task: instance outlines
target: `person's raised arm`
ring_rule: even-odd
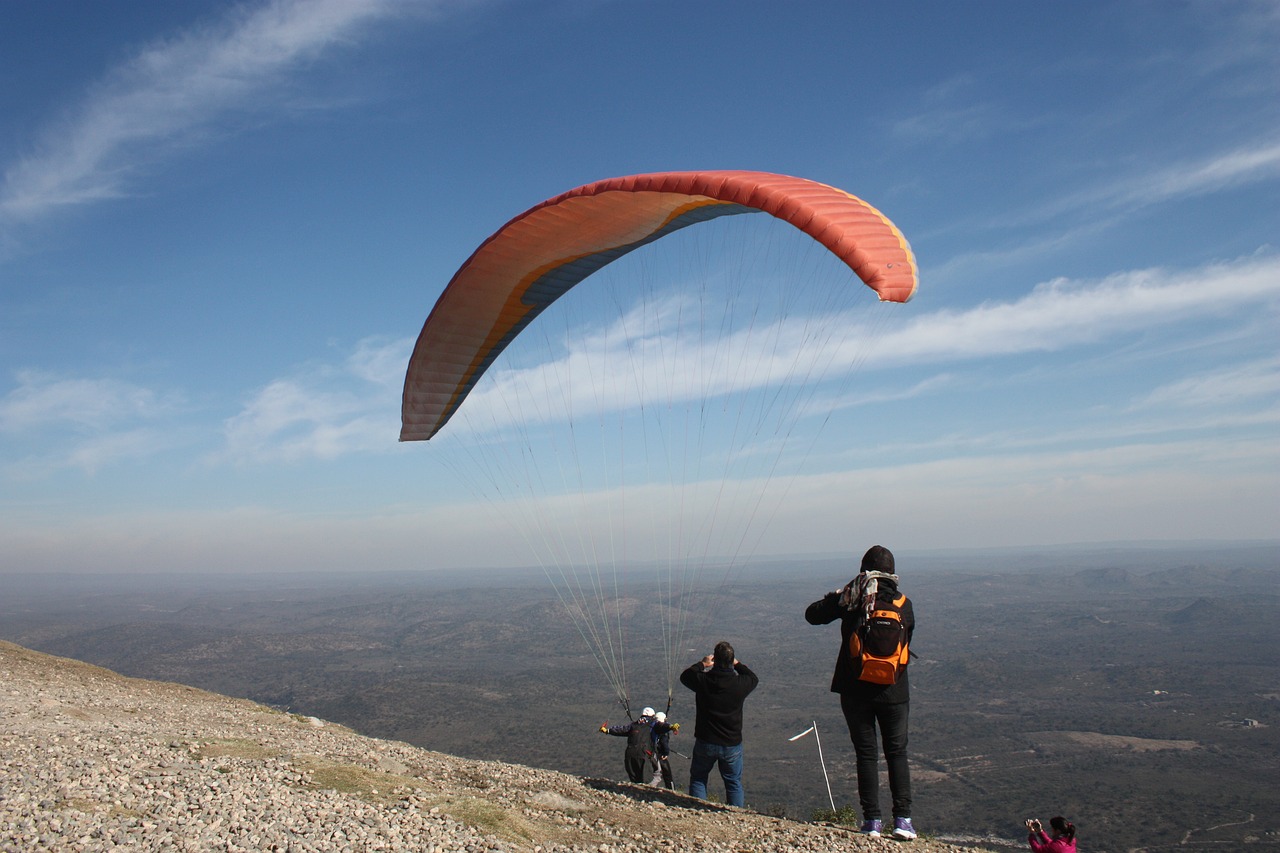
[[[828,593],[821,599],[808,606],[805,612],[805,618],[808,623],[814,625],[823,625],[828,624],[841,617],[843,609],[839,603],[843,589]]]
[[[680,674],[680,682],[689,689],[696,691],[698,684],[700,675],[704,672],[708,665],[707,661],[710,656],[692,664]]]
[[[751,685],[748,691],[755,688],[759,682],[758,676],[748,667],[739,661],[735,660],[734,664],[734,668],[740,677],[748,679]]]

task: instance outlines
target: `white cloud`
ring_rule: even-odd
[[[138,171],[179,146],[189,145],[211,126],[236,112],[259,110],[278,97],[277,86],[289,72],[356,36],[364,25],[406,8],[389,0],[276,0],[254,7],[237,7],[223,18],[144,48],[130,61],[111,70],[58,126],[47,128],[33,154],[7,168],[0,190],[0,221],[19,222],[36,220],[62,207],[85,204],[123,195]]]
[[[818,414],[839,410],[918,398],[947,387],[953,382],[953,376],[944,372],[900,388],[850,391],[835,397],[817,396],[806,405],[807,411]]]
[[[311,458],[331,459],[352,451],[384,449],[394,446],[399,431],[396,422],[404,370],[412,344],[410,340],[363,339],[340,367],[321,366],[309,369],[291,378],[275,380],[255,393],[241,411],[224,423],[225,449],[213,461],[226,458],[239,463],[278,460],[291,462]]]
[[[595,335],[583,337],[561,357],[528,367],[494,370],[493,382],[476,387],[450,426],[483,432],[504,428],[520,420],[530,423],[631,407],[721,398],[753,389],[815,382],[818,377],[838,378],[853,370],[909,364],[934,364],[945,368],[956,360],[1060,350],[1113,339],[1194,317],[1232,314],[1280,298],[1280,257],[1261,257],[1178,272],[1155,269],[1121,273],[1093,283],[1062,280],[1042,284],[1018,301],[986,303],[966,310],[903,316],[903,322],[888,331],[873,330],[864,317],[798,317],[708,341],[668,322],[679,313],[672,302],[647,306],[656,313],[646,324],[631,315]],[[823,336],[836,329],[848,331],[837,344],[829,343]],[[626,330],[639,328],[651,330],[639,336]]]
[[[1081,227],[1085,233],[1095,230],[1099,208],[1122,212],[1137,210],[1168,201],[1205,195],[1280,178],[1280,145],[1269,137],[1251,145],[1213,153],[1198,161],[1184,161],[1159,169],[1118,179],[1112,178],[1094,186],[1069,194],[1036,210],[1024,211],[1003,218],[1003,224],[1024,224],[1052,219],[1071,213],[1087,213],[1091,224]]]
[[[29,370],[16,373],[17,386],[0,400],[0,431],[9,435],[3,465],[5,475],[13,480],[34,481],[68,468],[91,474],[125,460],[147,458],[180,442],[172,420],[187,407],[179,394],[159,392],[116,379],[65,378]]]
[[[1130,445],[1090,451],[981,456],[817,475],[793,481],[773,516],[748,522],[764,534],[756,555],[862,551],[869,540],[909,549],[1034,545],[1101,540],[1275,538],[1275,485],[1280,456],[1276,443],[1201,441]],[[425,508],[372,507],[351,515],[272,510],[248,505],[231,510],[106,513],[86,518],[34,519],[20,509],[0,517],[0,550],[11,564],[38,570],[138,571],[139,567],[217,572],[269,566],[273,571],[344,570],[369,565],[370,542],[377,542],[378,567],[385,570],[417,570],[458,566],[530,565],[532,550],[501,515],[508,508],[454,498]],[[630,559],[662,557],[671,517],[651,507],[636,507],[640,512],[610,522],[627,524]],[[542,513],[548,540],[580,537],[581,500],[548,502]],[[604,493],[586,496],[594,509],[616,503],[614,496]],[[875,500],[855,500],[857,495],[875,495]]]
[[[1218,154],[1200,162],[1180,164],[1162,171],[1121,183],[1111,190],[1098,192],[1098,196],[1109,197],[1111,203],[1122,206],[1144,206],[1172,199],[1202,195],[1248,184],[1280,179],[1280,144],[1268,141],[1258,145]]]
[[[524,367],[498,367],[470,396],[446,429],[448,434],[481,434],[609,412],[692,406],[770,388],[785,389],[777,419],[788,424],[809,413],[888,399],[882,391],[870,396],[851,395],[839,385],[856,371],[905,365],[949,367],[959,360],[1056,351],[1092,344],[1120,345],[1139,332],[1197,317],[1239,314],[1280,299],[1280,257],[1261,257],[1184,271],[1140,270],[1090,282],[1056,281],[1041,285],[1019,300],[920,315],[884,330],[884,317],[797,317],[707,340],[680,324],[698,322],[698,312],[687,310],[679,297],[649,301],[609,325],[574,339],[554,342],[565,351]],[[395,443],[399,398],[411,341],[371,338],[360,342],[341,365],[313,367],[265,385],[225,426],[225,457],[239,462],[337,457],[351,452],[389,450]],[[891,397],[898,400],[923,395],[952,380],[940,376],[916,381]],[[836,329],[848,332],[846,341],[832,345],[823,336]]]
[[[405,339],[391,339],[383,337],[371,337],[359,341],[354,352],[347,360],[347,371],[365,381],[394,389],[399,393],[404,381],[404,374],[408,359],[408,355],[412,350],[413,341]]]
[[[1161,443],[1128,443],[1090,450],[952,457],[918,464],[848,471],[805,478],[793,485],[762,549],[783,552],[801,541],[816,551],[854,550],[859,540],[911,543],[911,547],[981,547],[996,543],[1012,545],[1111,540],[1216,538],[1275,538],[1276,477],[1280,467],[1280,445],[1268,440],[1222,442],[1217,436],[1189,441]],[[840,512],[852,495],[874,494],[877,500],[858,502],[856,513]]]
[[[113,379],[68,379],[33,371],[21,371],[16,374],[17,387],[0,400],[0,431],[15,433],[46,427],[63,428],[70,426],[85,431],[100,431],[108,426],[126,421],[154,418],[175,408],[177,400],[162,397],[152,390]]]
[[[1016,246],[961,253],[931,268],[934,280],[947,281],[978,274],[983,270],[1020,263],[1063,251],[1098,234],[1115,228],[1117,223],[1134,212],[1163,203],[1280,179],[1280,146],[1269,137],[1256,144],[1213,154],[1199,161],[1183,162],[1164,168],[1118,179],[1111,176],[1099,184],[1066,194],[1038,207],[1013,211],[980,222],[969,218],[964,226],[997,230],[1017,229],[1020,236],[1026,227],[1054,220],[1053,233],[1019,237]],[[1066,225],[1063,217],[1072,219],[1073,225]]]
[[[942,139],[952,146],[961,141],[987,139],[1009,131],[1010,116],[992,103],[975,100],[979,91],[978,80],[971,74],[961,74],[944,80],[922,92],[916,101],[921,111],[894,120],[890,131],[898,137],[914,143],[927,143]]]
[[[1280,298],[1280,256],[1248,259],[1177,272],[1155,269],[1116,274],[1098,282],[1053,281],[1039,286],[1020,300],[1004,303],[987,303],[968,310],[939,312],[912,319],[902,329],[886,333],[877,352],[877,363],[930,362],[958,357],[972,358],[1022,352],[1053,351],[1106,339],[1117,335],[1198,316],[1227,315]]]
[[[1221,405],[1245,400],[1280,399],[1280,358],[1269,358],[1231,366],[1218,370],[1199,373],[1156,389],[1142,401],[1142,405],[1170,405],[1195,408]]]
[[[90,475],[103,468],[131,459],[140,459],[152,456],[161,448],[171,446],[172,440],[153,429],[130,429],[117,432],[111,432],[83,441],[71,448],[65,459],[61,460],[62,466],[78,468]]]
[[[29,454],[20,458],[5,461],[0,467],[6,479],[14,483],[36,483],[67,469],[74,469],[91,476],[121,463],[152,458],[160,453],[182,445],[185,437],[169,430],[150,427],[134,427],[108,430],[57,444],[54,450]]]

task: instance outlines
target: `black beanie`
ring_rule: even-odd
[[[864,573],[872,571],[893,574],[895,569],[894,557],[890,551],[882,546],[874,545],[866,552],[862,560],[860,571]]]

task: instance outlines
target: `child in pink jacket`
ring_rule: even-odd
[[[1053,837],[1049,838],[1043,831],[1040,822],[1034,819],[1027,821],[1027,825],[1029,832],[1028,842],[1033,853],[1076,853],[1075,826],[1061,816],[1054,816],[1050,822]]]

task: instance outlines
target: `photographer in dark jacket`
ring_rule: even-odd
[[[712,768],[718,765],[725,787],[726,802],[732,806],[742,807],[745,801],[742,783],[742,717],[744,700],[758,684],[758,678],[748,667],[736,659],[734,649],[728,642],[722,641],[716,645],[713,655],[708,655],[681,673],[680,682],[696,694],[695,740],[691,760],[689,795],[706,799],[706,784]]]
[[[875,606],[893,606],[900,613],[908,644],[915,625],[912,604],[899,590],[892,552],[877,544],[867,551],[862,560],[860,575],[843,588],[829,593],[808,607],[805,614],[806,622],[815,625],[825,625],[841,619],[841,641],[830,691],[840,694],[842,708],[856,753],[856,768],[860,805],[864,820],[860,831],[874,837],[880,835],[883,828],[879,798],[877,727],[887,765],[894,821],[893,836],[904,840],[914,839],[917,834],[911,822],[912,798],[907,754],[909,703],[908,667],[902,666],[893,684],[881,684],[860,680],[862,663],[851,654],[850,638],[866,617],[860,594],[874,585]]]

